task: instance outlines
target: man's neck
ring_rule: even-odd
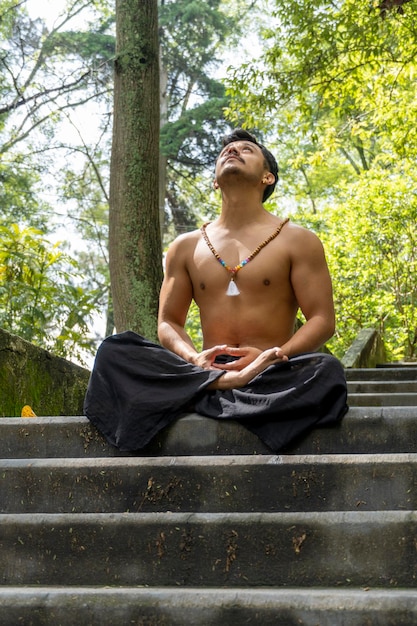
[[[229,227],[243,226],[254,222],[258,222],[264,218],[268,213],[264,208],[258,194],[243,193],[237,189],[229,192],[222,192],[222,204],[221,213],[217,221],[218,224]]]

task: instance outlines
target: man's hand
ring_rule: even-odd
[[[221,354],[229,355],[237,358],[236,360],[225,363],[214,363],[214,367],[217,369],[221,369],[227,371],[240,371],[253,362],[262,352],[261,350],[255,347],[246,347],[242,348],[230,347],[225,347]]]
[[[219,364],[215,364],[214,362],[217,356],[225,353],[227,349],[227,344],[224,345],[214,346],[201,352],[196,354],[192,359],[192,364],[196,365],[205,369],[224,369],[223,367],[219,367]]]
[[[252,363],[256,358],[262,354],[261,350],[255,347],[247,347],[241,348],[231,347],[225,344],[212,347],[195,355],[192,360],[193,364],[197,365],[206,369],[217,369],[227,371],[240,371]],[[215,360],[218,355],[227,355],[237,357],[234,361],[223,363],[217,363]]]
[[[280,362],[288,361],[288,356],[284,354],[283,350],[278,347],[274,347],[261,352],[252,362],[240,371],[233,370],[227,371],[215,381],[209,385],[208,389],[216,389],[223,390],[242,387],[246,385],[254,378],[272,364]],[[219,368],[210,368],[214,370]]]

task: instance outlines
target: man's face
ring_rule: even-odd
[[[216,180],[222,179],[225,174],[236,174],[240,173],[261,178],[268,171],[266,167],[264,156],[260,147],[252,142],[243,140],[239,140],[226,145],[221,151],[217,160],[215,170]]]

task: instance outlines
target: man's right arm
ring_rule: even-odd
[[[165,274],[160,293],[158,321],[158,337],[163,346],[190,362],[196,357],[197,351],[184,328],[188,311],[192,298],[192,286],[186,265],[186,256],[188,244],[187,240],[184,236],[175,240],[171,245],[166,256]]]
[[[224,352],[226,346],[214,346],[199,353],[184,328],[189,308],[192,298],[192,283],[187,268],[187,258],[191,257],[195,245],[192,239],[193,233],[178,237],[171,245],[166,256],[166,263],[165,274],[160,294],[158,322],[158,335],[161,345],[180,356],[187,361],[206,369],[219,369],[213,365],[216,356]]]

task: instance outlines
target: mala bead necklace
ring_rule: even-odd
[[[230,272],[231,276],[226,295],[231,296],[236,296],[240,294],[238,287],[235,283],[237,272],[241,269],[248,263],[269,243],[278,236],[284,225],[289,221],[289,217],[281,223],[279,227],[256,248],[249,256],[234,267],[229,266],[220,256],[217,252],[209,239],[205,228],[211,223],[209,222],[205,223],[200,229],[204,239],[209,249],[217,260],[226,270]]]

